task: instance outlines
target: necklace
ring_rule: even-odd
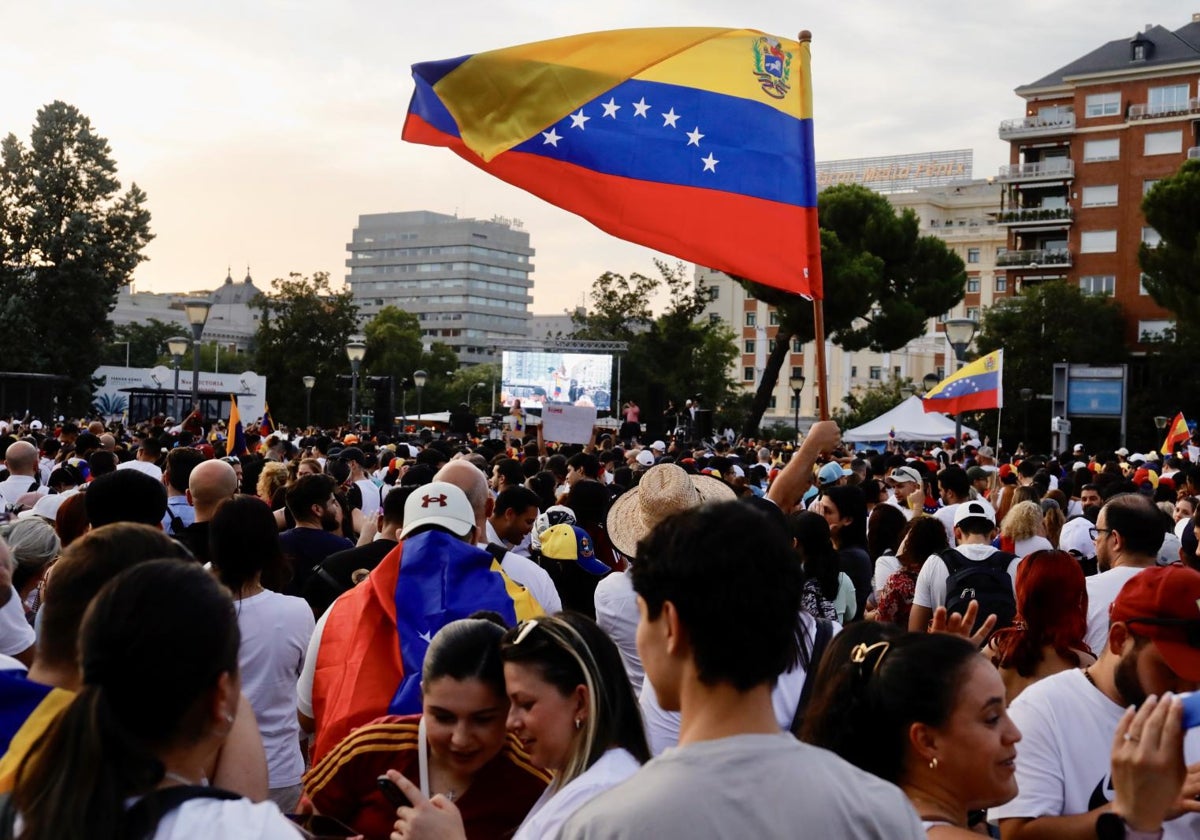
[[[1090,672],[1089,668],[1083,669],[1083,674],[1088,682],[1095,688],[1098,690],[1100,690],[1098,686]]]
[[[182,785],[188,786],[207,785],[207,780],[202,777],[199,782],[171,771],[164,772],[164,779],[176,782]]]

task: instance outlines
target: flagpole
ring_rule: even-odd
[[[829,407],[823,302],[821,298],[813,297],[813,309],[815,356],[814,364],[817,382],[817,392],[819,419],[824,421],[830,419]],[[811,44],[812,34],[810,30],[800,30],[797,40],[802,44]],[[819,261],[820,257],[819,250],[813,257]]]

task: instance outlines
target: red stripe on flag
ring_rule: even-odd
[[[998,395],[996,391],[986,391],[948,399],[923,399],[922,403],[925,413],[935,413],[956,414],[961,412],[994,409],[998,407]]]
[[[402,138],[410,142],[448,147],[468,162],[501,179],[583,217],[608,233],[702,265],[795,293],[820,298],[823,290],[819,256],[820,241],[816,210],[721,191],[644,181],[609,175],[534,154],[509,151],[486,163],[457,138],[439,131],[414,113],[408,114]],[[807,280],[798,270],[805,252],[813,254]]]

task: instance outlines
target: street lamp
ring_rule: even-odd
[[[187,319],[192,328],[193,372],[192,395],[193,409],[199,408],[199,390],[198,383],[200,364],[200,344],[204,327],[212,305],[210,300],[203,299],[189,299],[184,301],[184,308]]]
[[[926,394],[938,385],[942,379],[936,372],[927,373],[923,378],[922,383]]]
[[[306,429],[311,426],[311,399],[312,391],[315,385],[316,380],[314,376],[310,375],[306,375],[302,379],[305,388],[306,396],[306,418],[305,423]]]
[[[357,389],[359,369],[366,352],[366,344],[356,340],[347,343],[345,349],[352,368],[351,414],[350,421],[353,426],[357,412]]]
[[[428,375],[425,370],[418,369],[413,374],[413,382],[417,390],[418,410],[418,416],[417,421],[419,425],[422,421],[422,391],[427,381]]]
[[[978,325],[976,320],[968,318],[955,318],[946,320],[944,324],[946,336],[954,352],[956,363],[956,370],[962,367],[965,361],[966,352],[975,335]],[[955,448],[959,449],[961,445],[961,431],[962,423],[961,412],[955,414]]]
[[[180,416],[179,393],[179,376],[182,357],[189,345],[189,339],[184,336],[176,336],[167,340],[168,351],[172,358],[174,370],[173,410],[174,418],[179,422],[183,422]]]
[[[790,377],[790,383],[793,394],[794,412],[795,441],[799,442],[800,435],[799,426],[800,396],[806,381],[803,373]]]

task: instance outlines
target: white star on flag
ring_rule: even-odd
[[[417,636],[428,644],[431,643],[432,635],[428,630],[423,633],[419,633]]]
[[[701,159],[704,164],[704,171],[710,171],[715,173],[715,168],[719,161],[720,160],[715,159],[711,152],[710,152],[708,156]]]
[[[573,121],[571,127],[583,130],[585,129],[585,123],[591,118],[583,115],[583,109],[581,108],[577,114],[571,114],[569,118]]]
[[[557,143],[562,137],[556,133],[553,126],[549,132],[541,132],[544,139],[544,144],[549,144],[557,148]]]
[[[610,98],[609,102],[601,104],[604,110],[603,117],[610,117],[616,120],[616,112],[622,107],[615,103],[615,98]]]
[[[644,95],[637,103],[633,103],[633,107],[635,108],[635,116],[639,116],[645,118],[649,109],[651,106],[645,102]]]
[[[674,113],[673,106],[666,114],[662,114],[664,121],[664,127],[670,126],[670,127],[674,128],[679,117],[680,116]]]
[[[688,145],[692,145],[699,146],[699,141],[706,135],[699,133],[698,126],[694,128],[692,132],[687,133],[688,139]]]

